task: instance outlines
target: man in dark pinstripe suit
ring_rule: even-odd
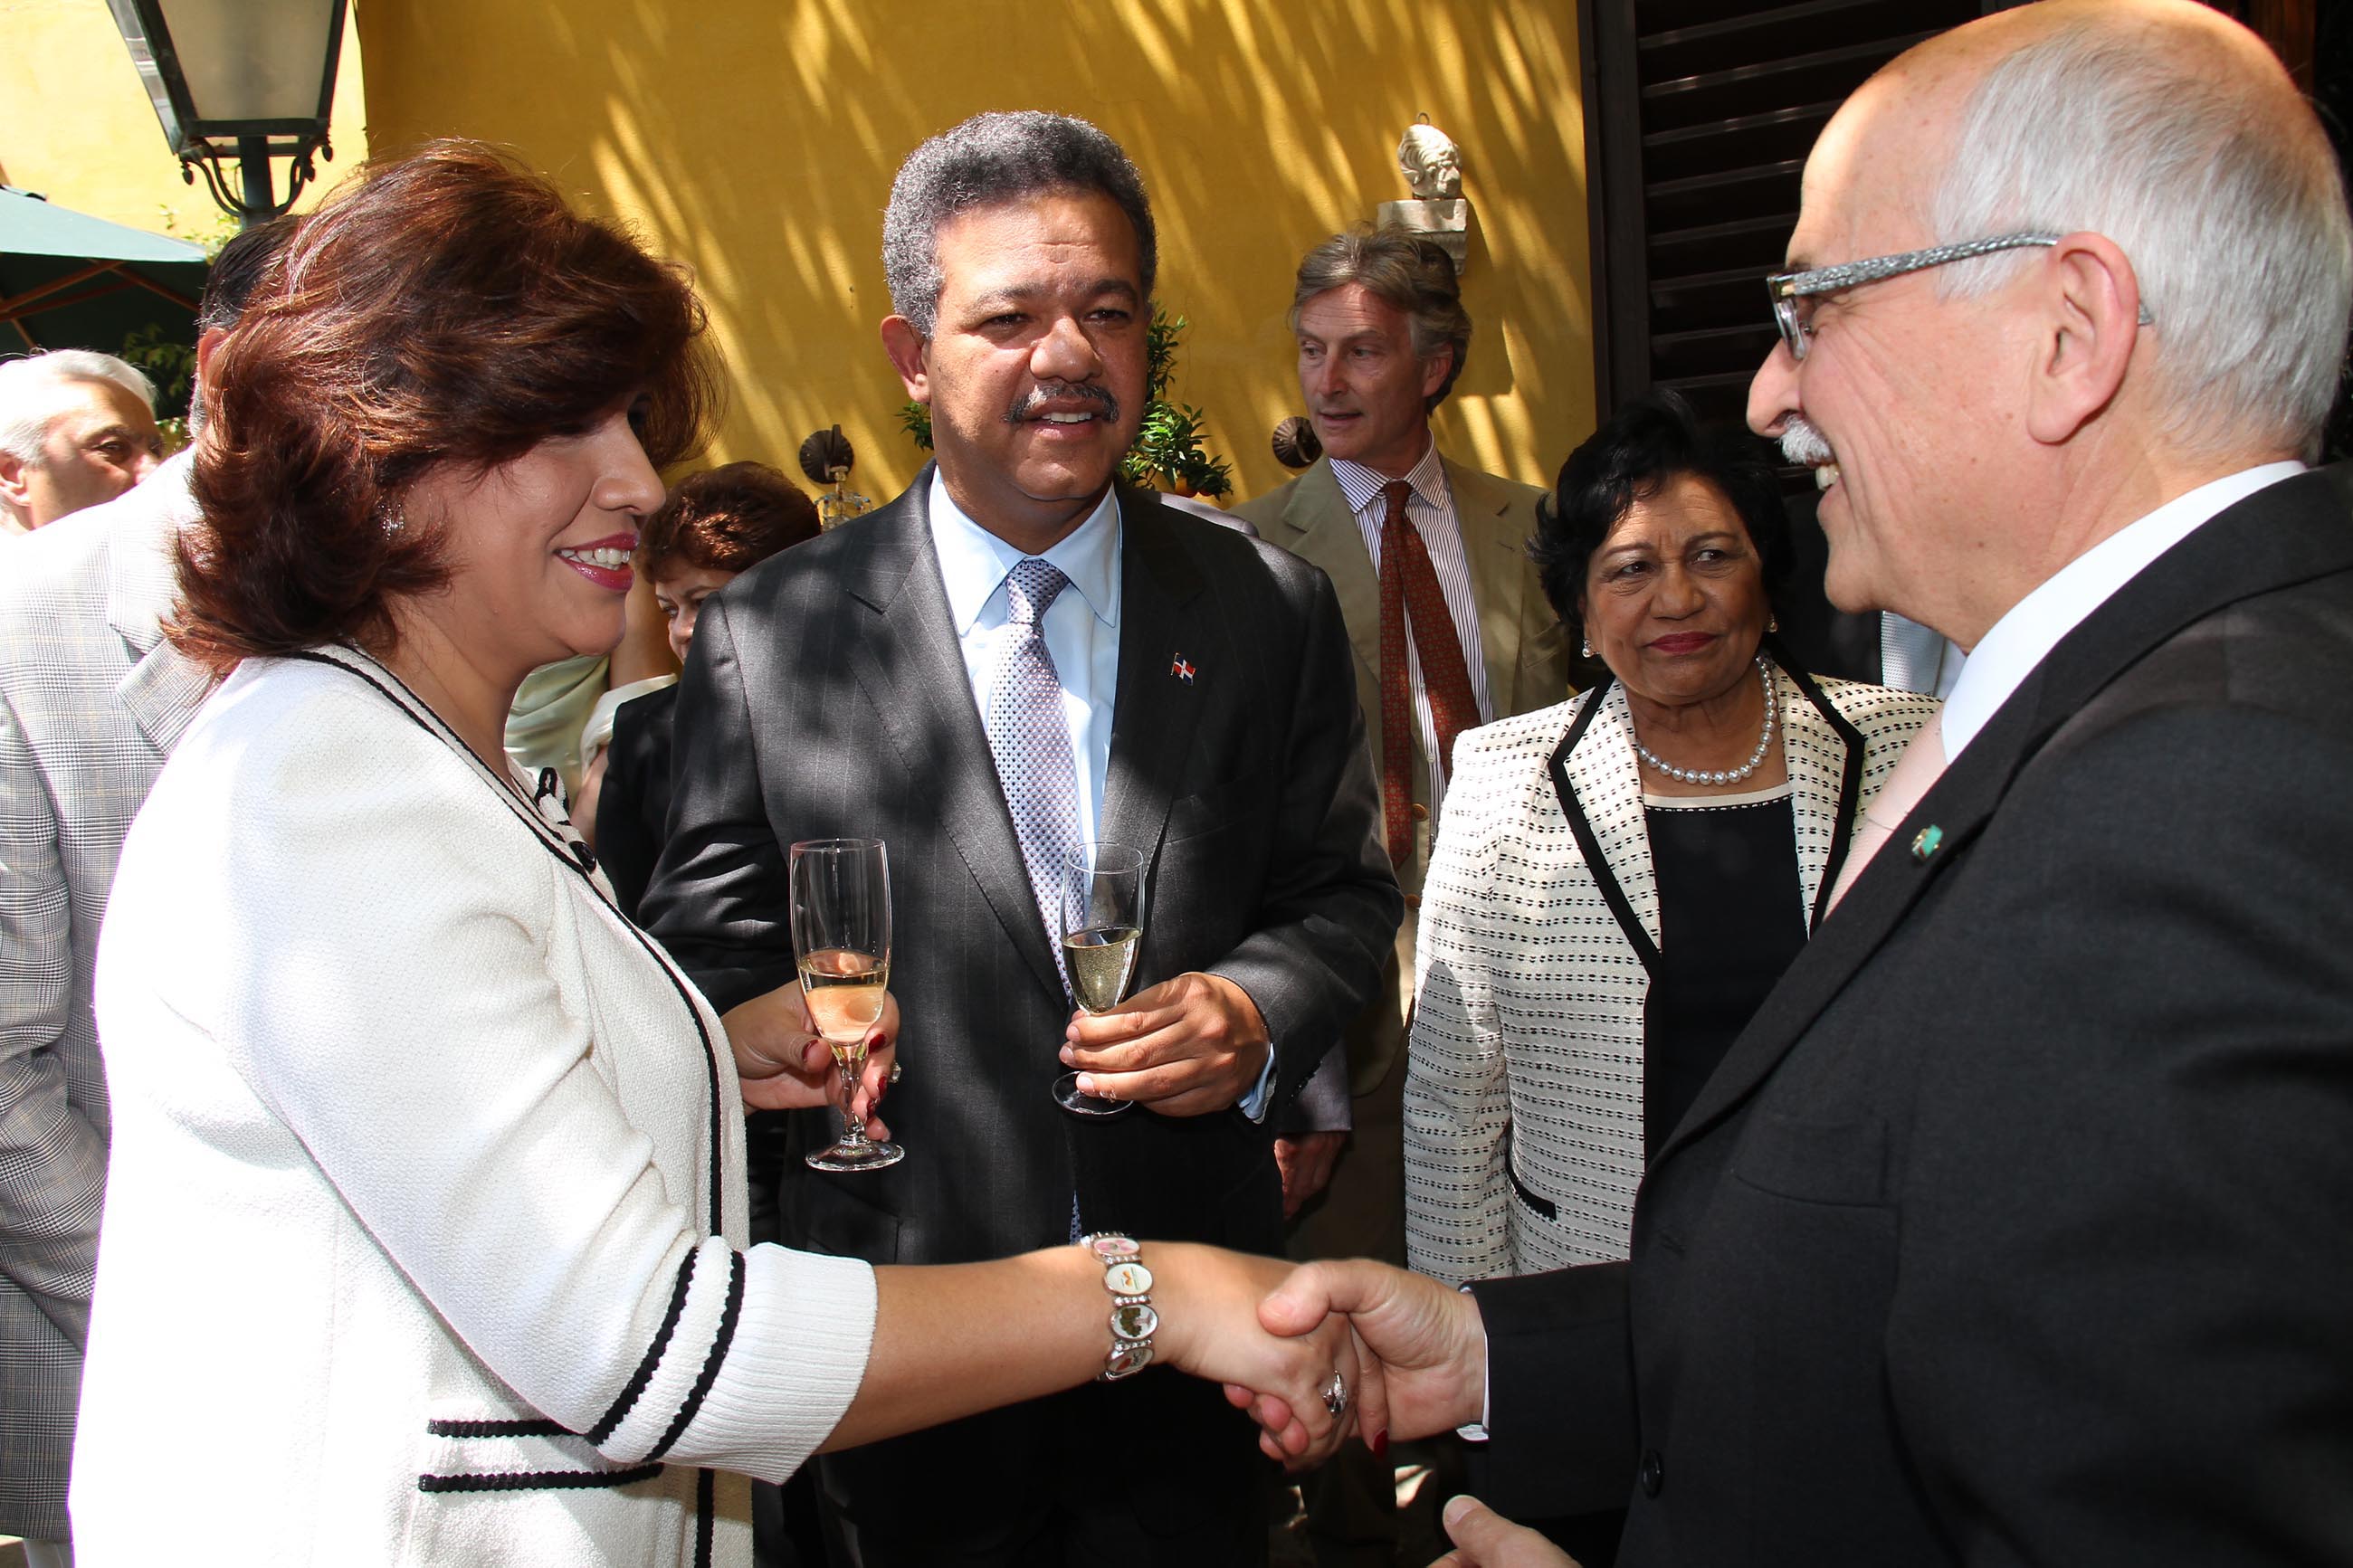
[[[67,1484],[103,1193],[110,1114],[91,1009],[91,968],[121,843],[164,759],[211,685],[205,672],[163,640],[160,626],[175,596],[171,549],[181,526],[194,517],[190,451],[177,455],[138,488],[8,544],[0,559],[0,1531],[25,1536],[31,1563],[69,1563]],[[216,261],[199,313],[199,373],[284,241],[291,219],[239,235]]]

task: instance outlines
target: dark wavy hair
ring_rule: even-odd
[[[1060,114],[1027,110],[982,113],[925,141],[909,155],[893,180],[884,216],[882,258],[892,308],[928,341],[935,333],[937,304],[944,284],[935,246],[939,230],[965,212],[1059,191],[1097,192],[1115,203],[1131,221],[1138,243],[1139,287],[1148,300],[1156,273],[1156,231],[1141,175],[1116,142],[1091,122]]]
[[[1767,601],[1778,613],[1791,559],[1788,522],[1775,475],[1746,434],[1703,428],[1688,404],[1671,389],[1660,388],[1624,403],[1563,465],[1554,491],[1538,503],[1538,531],[1527,545],[1546,595],[1573,637],[1585,635],[1581,605],[1589,558],[1636,502],[1649,500],[1681,477],[1698,479],[1717,491],[1740,520],[1758,556]]]
[[[637,566],[648,579],[659,578],[667,565],[676,560],[710,570],[740,573],[786,548],[818,537],[821,528],[815,502],[777,468],[754,461],[740,461],[689,476],[673,488],[661,507],[641,526]]]
[[[618,227],[575,215],[554,186],[505,152],[454,139],[366,166],[302,223],[210,362],[210,426],[196,455],[193,483],[202,519],[177,547],[183,605],[170,633],[184,651],[220,670],[244,658],[347,640],[382,654],[396,643],[395,602],[431,592],[448,580],[439,528],[402,514],[408,488],[444,464],[478,476],[635,395],[646,400],[640,439],[657,468],[679,462],[700,447],[715,407],[718,384],[702,339],[706,318],[681,267],[653,258]]]

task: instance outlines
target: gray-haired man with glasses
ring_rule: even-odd
[[[1783,335],[1753,383],[1749,422],[1819,471],[1833,602],[1905,614],[1969,650],[1958,685],[1866,814],[1846,891],[1647,1169],[1628,1264],[1474,1286],[1469,1298],[1363,1264],[1313,1266],[1264,1310],[1300,1327],[1337,1305],[1387,1365],[1384,1419],[1393,1436],[1483,1420],[1493,1505],[1545,1517],[1631,1498],[1621,1565],[2347,1563],[2353,1552],[2353,525],[2343,472],[2308,472],[2342,365],[2353,292],[2353,219],[2327,137],[2283,69],[2253,35],[2189,0],[2047,0],[1977,21],[1902,56],[1839,110],[1810,157],[1788,270],[1771,285]],[[1466,1500],[1448,1510],[1469,1564],[1558,1564],[1546,1545]]]
[[[1948,245],[1810,269],[1776,273],[1766,279],[1776,321],[1793,362],[1805,359],[1816,298],[1906,274],[2022,247],[2055,247],[2063,237],[2048,233],[2021,233]],[[1879,681],[1883,684],[1946,699],[1957,685],[1967,655],[1949,637],[1892,609],[1881,612]],[[1826,480],[1836,472],[1828,466],[1828,449],[1807,426],[1783,435],[1792,460],[1815,466],[1818,478]],[[2141,325],[2154,324],[2145,300],[2138,314]]]

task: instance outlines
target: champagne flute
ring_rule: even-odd
[[[1134,847],[1113,843],[1090,843],[1071,850],[1064,858],[1062,900],[1062,952],[1072,994],[1079,1006],[1091,1015],[1113,1009],[1126,994],[1137,960],[1143,921],[1144,852]],[[1103,1118],[1129,1110],[1131,1103],[1081,1092],[1075,1071],[1058,1077],[1053,1089],[1055,1099],[1070,1112]]]
[[[905,1155],[901,1145],[871,1141],[851,1109],[868,1054],[868,1039],[886,1006],[891,950],[891,908],[886,852],[881,840],[845,838],[799,842],[790,846],[788,879],[791,925],[806,1008],[830,1048],[841,1076],[843,1132],[835,1145],[805,1157],[809,1167],[828,1172],[872,1171],[896,1163]]]

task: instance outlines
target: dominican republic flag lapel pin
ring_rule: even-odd
[[[1179,653],[1175,657],[1171,666],[1171,674],[1184,683],[1189,685],[1194,682],[1196,668]]]

